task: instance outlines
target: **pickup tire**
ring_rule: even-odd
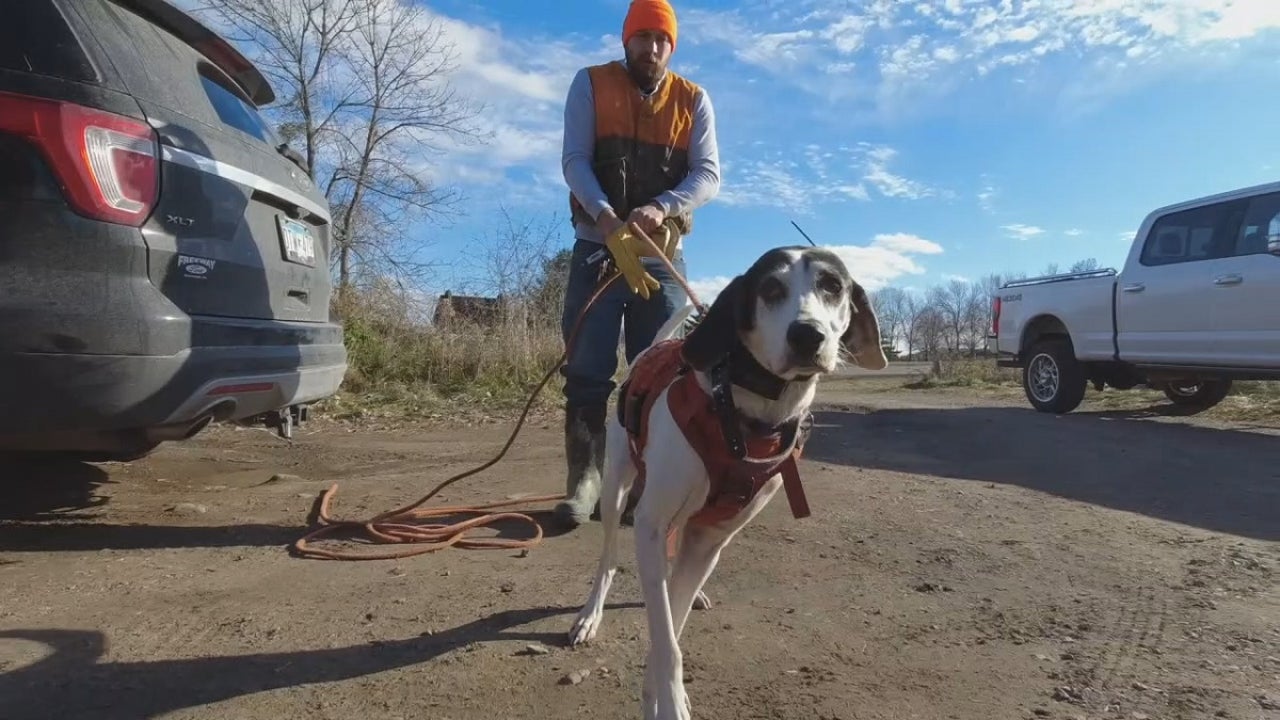
[[[1071,412],[1083,401],[1087,388],[1087,378],[1083,367],[1076,359],[1071,341],[1065,338],[1049,338],[1036,342],[1027,353],[1027,359],[1023,366],[1023,384],[1026,397],[1034,408],[1040,412],[1063,414]]]
[[[1161,388],[1168,399],[1180,407],[1206,410],[1220,403],[1230,392],[1232,385],[1232,379],[1206,379],[1190,383],[1173,382],[1164,384]]]

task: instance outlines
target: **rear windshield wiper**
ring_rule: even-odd
[[[307,172],[310,178],[310,173],[307,168],[305,158],[296,150],[287,143],[281,143],[275,147],[278,152],[290,160],[301,169]]]

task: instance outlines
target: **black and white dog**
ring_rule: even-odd
[[[867,296],[838,256],[825,249],[799,246],[771,249],[721,291],[706,314],[684,339],[683,356],[702,390],[711,396],[715,381],[711,369],[718,366],[740,422],[759,427],[779,427],[807,416],[821,376],[835,371],[843,354],[865,369],[879,370],[888,366],[877,321]],[[679,639],[692,605],[728,543],[755,517],[782,485],[782,474],[773,474],[735,516],[712,524],[687,522],[706,503],[712,482],[702,459],[673,415],[663,396],[648,412],[647,442],[640,450],[646,479],[635,513],[635,552],[646,611],[650,644],[643,690],[644,718],[679,720],[691,717],[685,689]],[[589,642],[597,634],[616,565],[619,521],[630,490],[638,475],[628,433],[612,413],[606,433],[607,452],[600,503],[604,540],[593,587],[570,632],[570,644]],[[688,304],[659,331],[655,345],[675,336],[694,308]],[[670,558],[667,543],[672,532],[680,533],[679,549]]]

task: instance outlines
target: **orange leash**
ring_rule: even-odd
[[[334,519],[329,512],[338,487],[336,482],[321,494],[318,515],[320,526],[296,541],[292,547],[298,555],[315,559],[344,560],[370,560],[399,559],[433,552],[449,547],[472,549],[515,549],[533,547],[544,537],[541,525],[529,514],[509,511],[489,512],[493,510],[562,500],[564,495],[541,495],[479,505],[445,506],[427,509],[419,508],[450,485],[492,467],[504,457],[520,432],[535,401],[548,382],[567,360],[587,311],[611,284],[623,276],[616,270],[601,282],[576,319],[564,351],[555,365],[546,373],[529,398],[512,432],[497,455],[480,466],[448,478],[415,502],[364,521],[343,521]],[[364,532],[366,541],[373,544],[407,544],[413,546],[398,550],[354,552],[322,549],[312,545],[312,541],[341,531]],[[533,529],[532,537],[524,539],[469,538],[467,533],[505,521],[527,522]],[[695,294],[670,260],[644,232],[632,223],[631,228],[663,262],[694,305],[701,307]],[[441,521],[462,515],[472,516],[452,523]]]

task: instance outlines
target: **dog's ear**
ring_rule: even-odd
[[[841,342],[846,352],[853,357],[856,364],[864,369],[877,370],[884,369],[888,364],[888,360],[883,350],[880,330],[875,313],[864,289],[856,282],[850,280],[850,306],[851,316],[848,328],[841,338]]]
[[[741,275],[734,278],[717,296],[702,319],[685,338],[683,349],[685,360],[698,370],[706,370],[730,351],[739,340],[738,335],[755,312],[745,277]]]

